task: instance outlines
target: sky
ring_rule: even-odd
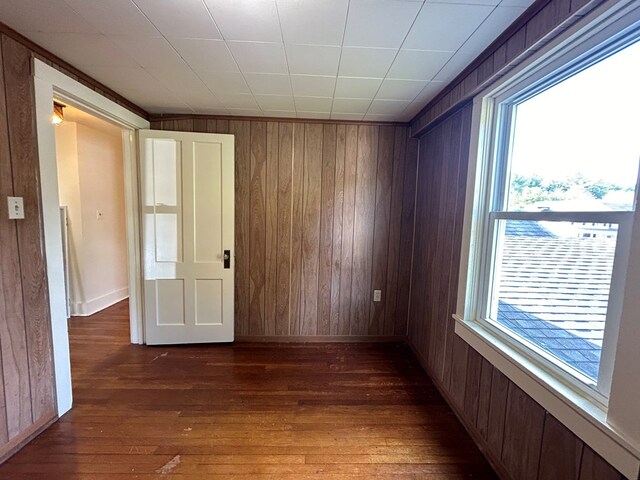
[[[517,174],[525,176],[537,175],[545,179],[561,179],[581,173],[587,178],[596,180],[601,179],[625,188],[635,186],[637,179],[640,156],[640,41],[517,106],[517,118],[512,157],[512,175]]]

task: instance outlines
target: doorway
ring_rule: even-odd
[[[72,394],[66,295],[65,290],[62,233],[60,217],[55,137],[55,128],[51,123],[54,98],[61,100],[66,104],[78,108],[103,120],[109,121],[123,129],[122,140],[123,145],[124,179],[128,280],[130,303],[130,339],[132,343],[144,343],[142,328],[142,297],[139,225],[138,172],[135,140],[136,130],[149,128],[148,121],[41,61],[34,58],[34,78],[41,199],[43,210],[43,223],[54,363],[57,409],[59,417],[72,407]]]
[[[103,120],[70,105],[64,105],[63,121],[55,127],[57,175],[61,217],[62,243],[68,317],[83,317],[90,316],[128,297],[127,255],[122,128],[110,122]]]

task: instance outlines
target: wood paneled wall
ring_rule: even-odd
[[[236,293],[235,297],[236,335],[241,338],[254,337],[341,336],[406,336],[409,294],[417,141],[408,137],[406,126],[219,119],[195,117],[175,120],[151,120],[154,129],[234,134],[236,145],[236,242]],[[373,302],[373,289],[382,289],[382,302]]]
[[[56,417],[55,404],[51,334],[45,266],[35,120],[35,103],[31,73],[31,52],[21,44],[0,34],[0,194],[2,213],[0,217],[0,374],[3,384],[0,390],[0,458],[31,434]],[[6,196],[19,196],[24,198],[25,220],[7,220],[6,209]]]
[[[596,479],[621,480],[620,474],[538,404],[454,333],[453,315],[456,305],[458,277],[472,106],[468,104],[429,129],[420,140],[416,204],[415,241],[409,327],[409,341],[425,368],[502,477],[517,480]]]

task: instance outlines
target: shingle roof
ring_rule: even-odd
[[[556,236],[537,222],[508,221],[504,239],[499,290],[498,321],[590,377],[597,378],[608,301],[610,280],[615,249],[615,239],[564,237]]]

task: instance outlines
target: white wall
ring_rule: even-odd
[[[80,123],[65,121],[56,130],[56,148],[60,204],[68,206],[69,218],[69,247],[71,315],[90,315],[128,296],[127,259],[125,223],[123,162],[122,153],[122,137],[117,129],[109,128],[102,129]],[[99,210],[102,214],[100,218],[96,217]]]

